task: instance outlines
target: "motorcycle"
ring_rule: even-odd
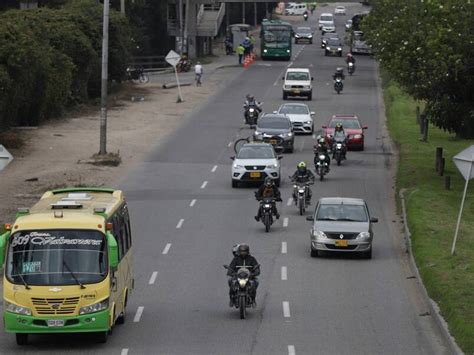
[[[294,190],[295,204],[298,206],[300,215],[304,215],[307,205],[309,205],[308,197],[309,195],[309,185],[313,183],[311,182],[297,182],[297,183],[293,185]]]
[[[341,94],[340,93],[343,89],[343,83],[342,79],[338,77],[337,79],[336,77],[334,84],[334,88],[337,93],[337,94]]]
[[[191,61],[185,58],[181,58],[181,59],[176,66],[177,73],[178,72],[189,72],[192,66],[192,65]]]
[[[315,160],[315,170],[316,174],[320,177],[320,181],[324,181],[324,175],[326,175],[329,171],[329,166],[327,162],[327,156],[322,153],[318,153],[315,149],[315,155],[316,153]]]
[[[355,70],[355,64],[353,62],[349,62],[348,65],[348,73],[352,76]]]
[[[239,309],[240,313],[240,319],[245,319],[246,317],[247,308],[251,307],[251,306],[255,307],[256,304],[252,298],[251,293],[251,289],[252,285],[250,279],[252,275],[252,271],[261,266],[256,264],[253,268],[246,266],[237,266],[238,270],[233,276],[232,280],[231,285],[233,296],[233,302],[235,307]],[[228,270],[229,266],[224,264],[224,268]]]
[[[244,105],[245,109],[244,118],[245,116],[245,123],[249,125],[250,125],[251,128],[256,125],[260,110],[255,105],[251,105],[247,106]],[[258,104],[261,105],[261,103]]]
[[[133,82],[134,83],[148,83],[149,79],[148,75],[144,73],[144,71],[143,67],[139,66],[133,67],[135,66],[128,66],[126,70],[127,75],[127,79]]]
[[[305,21],[309,20],[308,19],[308,15],[306,12],[303,16]]]
[[[274,208],[273,206],[275,202],[275,198],[271,197],[273,198],[263,198],[260,202],[262,211],[261,212],[261,220],[265,227],[265,232],[269,233],[270,227],[274,222],[273,217],[273,212]]]
[[[341,161],[346,159],[346,146],[345,139],[341,138],[335,138],[333,145],[333,159],[337,160],[337,165],[340,166],[341,162]]]

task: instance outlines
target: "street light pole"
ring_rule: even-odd
[[[99,154],[103,155],[107,154],[106,146],[107,138],[107,100],[108,78],[108,46],[109,24],[109,13],[110,11],[109,0],[104,0],[103,17],[103,30],[102,53],[102,61],[101,84],[101,104],[100,127],[100,150]]]

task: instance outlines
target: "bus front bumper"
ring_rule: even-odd
[[[109,310],[104,310],[104,311],[83,315],[64,317],[46,317],[26,316],[8,312],[4,312],[4,319],[5,331],[9,333],[52,333],[87,332],[99,332],[109,330]],[[63,326],[52,326],[47,324],[52,320],[56,321],[61,320],[65,321]]]

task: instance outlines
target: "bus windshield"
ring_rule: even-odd
[[[263,39],[267,47],[271,48],[284,47],[288,46],[291,42],[291,32],[289,27],[285,26],[265,26],[263,33]]]
[[[105,236],[98,231],[90,230],[41,230],[39,231],[21,231],[16,233],[11,237],[9,245],[6,268],[6,278],[16,284],[39,285],[61,285],[88,284],[100,282],[106,277],[108,268]]]

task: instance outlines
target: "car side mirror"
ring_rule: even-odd
[[[315,115],[315,112],[310,112],[310,115]]]
[[[311,81],[315,80],[314,79],[314,77],[311,77]]]
[[[111,232],[107,232],[106,236],[107,236],[108,251],[109,257],[109,266],[112,270],[113,269],[117,268],[119,262],[118,257],[118,246],[117,242],[115,238]]]
[[[364,130],[368,129],[368,126],[363,126],[362,129]]]
[[[283,159],[283,157],[284,156],[280,155],[276,158],[279,160]]]
[[[322,126],[323,129],[327,129],[327,126],[325,125]]]
[[[308,221],[314,221],[314,217],[312,216],[307,216],[306,219]]]
[[[8,230],[7,232],[1,235],[0,236],[0,267],[2,267],[4,263],[5,259],[5,255],[7,242],[9,237],[10,237],[10,233]]]
[[[377,223],[378,222],[378,218],[372,217],[370,219],[371,224],[372,223]]]
[[[235,160],[235,156],[231,156],[230,158],[231,160]]]

